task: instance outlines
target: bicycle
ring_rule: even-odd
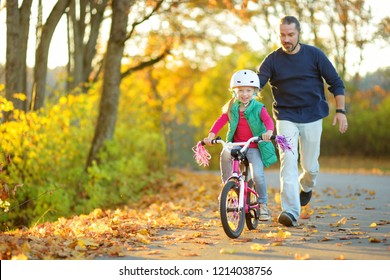
[[[257,228],[260,214],[260,204],[258,200],[259,195],[253,186],[253,182],[249,180],[248,176],[249,172],[249,163],[246,154],[250,143],[263,141],[260,136],[250,138],[247,142],[227,143],[218,137],[211,141],[212,144],[222,144],[223,148],[229,150],[232,157],[232,171],[231,175],[225,182],[221,192],[219,201],[220,217],[223,229],[227,236],[231,238],[238,238],[241,234],[246,223],[248,230],[253,230]],[[211,157],[209,153],[202,147],[206,144],[202,141],[199,141],[197,146],[192,149],[195,153],[195,158],[199,165],[208,165],[208,161]],[[284,136],[272,136],[270,140],[275,140],[282,149],[292,149]]]

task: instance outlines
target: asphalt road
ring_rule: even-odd
[[[276,221],[277,213],[273,213],[273,221],[260,223],[256,230],[249,231],[245,229],[241,236],[234,240],[227,238],[218,220],[218,212],[211,209],[199,214],[199,218],[204,220],[205,224],[214,221],[215,225],[202,229],[175,229],[162,231],[158,234],[163,238],[158,239],[147,247],[149,251],[160,253],[147,255],[141,250],[132,256],[128,256],[118,259],[127,260],[145,260],[149,259],[162,260],[242,260],[256,259],[273,260],[293,260],[297,259],[326,260],[344,259],[349,260],[390,260],[390,176],[352,174],[320,173],[318,180],[318,187],[313,193],[313,197],[308,210],[312,212],[310,216],[299,220],[299,226],[295,228],[289,228],[279,225]],[[279,189],[279,175],[277,171],[266,171],[266,176],[268,187]],[[196,237],[190,238],[196,233]]]

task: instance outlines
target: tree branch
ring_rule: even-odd
[[[170,54],[170,49],[168,48],[166,48],[159,56],[153,59],[151,59],[147,61],[142,62],[137,65],[133,67],[131,67],[121,74],[121,79],[122,79],[130,75],[134,72],[145,68],[155,64],[163,59],[169,54]]]
[[[126,42],[131,37],[134,32],[136,27],[146,21],[153,15],[158,11],[162,4],[165,0],[159,0],[156,5],[151,12],[142,19],[139,21],[134,22],[132,25],[132,27],[125,39]]]

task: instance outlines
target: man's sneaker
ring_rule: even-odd
[[[269,208],[268,208],[267,204],[260,204],[260,211],[259,220],[262,221],[269,221],[271,219],[270,212]]]
[[[301,206],[305,206],[310,202],[312,195],[312,191],[307,192],[301,191],[300,194],[300,204]]]
[[[283,225],[289,227],[294,227],[298,225],[297,221],[296,220],[293,215],[287,212],[283,211],[279,216],[278,218],[278,222]]]

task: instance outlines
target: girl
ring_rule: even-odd
[[[259,194],[260,212],[260,221],[267,221],[271,219],[270,212],[268,206],[268,197],[264,174],[264,166],[268,167],[277,161],[277,158],[273,144],[269,142],[274,130],[274,124],[264,105],[255,99],[260,87],[259,79],[256,73],[250,70],[241,70],[233,74],[230,83],[230,88],[233,93],[232,99],[223,107],[221,116],[216,120],[204,141],[207,145],[211,145],[211,140],[215,138],[219,131],[229,122],[229,128],[227,134],[227,142],[245,142],[251,137],[261,135],[264,142],[255,143],[251,143],[247,153],[247,157],[250,164],[251,175],[254,181],[256,190]],[[220,157],[221,175],[222,181],[225,182],[231,174],[231,157],[229,152],[223,150]]]

